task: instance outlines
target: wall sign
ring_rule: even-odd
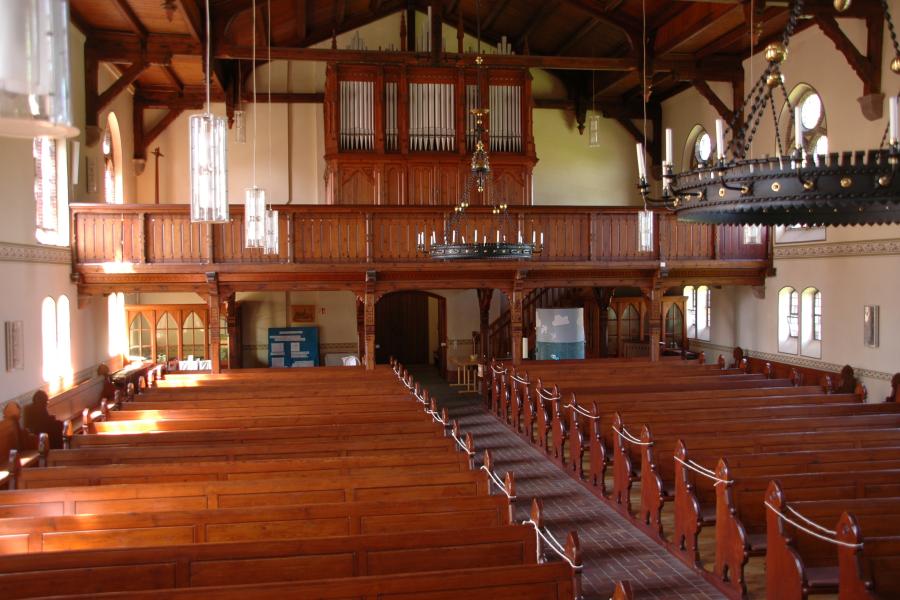
[[[6,369],[8,371],[24,369],[24,332],[23,321],[5,321],[5,337]]]
[[[296,367],[313,367],[319,364],[318,327],[285,327],[283,328],[269,328],[268,332],[269,348],[269,368]]]

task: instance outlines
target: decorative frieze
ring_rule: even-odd
[[[71,264],[71,252],[69,248],[26,244],[20,244],[5,242],[0,242],[0,261],[13,262],[41,263],[56,264]]]
[[[776,245],[774,249],[774,256],[776,260],[783,259],[798,259],[844,257],[856,257],[890,255],[900,254],[900,239],[893,239],[873,240],[865,241],[786,245],[784,246]]]

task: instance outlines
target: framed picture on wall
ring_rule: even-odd
[[[311,323],[315,322],[315,313],[316,305],[291,305],[291,322],[296,323]]]
[[[877,348],[879,345],[879,306],[875,305],[864,305],[864,345],[867,347]]]
[[[8,371],[24,369],[24,332],[23,321],[20,320],[16,321],[5,321],[5,328],[6,371]]]

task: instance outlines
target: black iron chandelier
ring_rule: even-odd
[[[767,66],[727,128],[721,119],[716,122],[717,156],[693,169],[675,174],[673,168],[671,130],[666,130],[665,159],[662,165],[662,193],[660,198],[651,198],[640,144],[638,150],[639,190],[647,205],[666,208],[675,212],[680,220],[713,224],[774,225],[831,225],[884,224],[900,222],[900,133],[898,119],[897,95],[889,98],[889,123],[880,148],[851,152],[818,154],[816,147],[809,151],[804,147],[798,107],[794,107],[785,88],[781,65],[787,57],[789,42],[803,9],[803,0],[794,0],[781,41],[769,44],[764,52]],[[750,146],[764,112],[768,106],[775,121],[776,157],[748,158]],[[783,149],[775,107],[776,89],[783,94],[786,109],[794,116],[795,127],[793,148]],[[900,51],[886,0],[881,2],[895,52],[891,65],[892,72],[900,73]],[[732,133],[729,160],[725,144],[727,129]],[[839,9],[850,7],[846,1]]]
[[[480,44],[480,17],[479,4],[476,0],[476,35],[477,51],[475,60],[478,78],[476,106],[469,111],[474,117],[475,144],[471,160],[471,168],[465,183],[461,200],[455,207],[449,218],[445,219],[443,232],[439,238],[437,231],[432,231],[427,239],[424,231],[417,234],[417,250],[437,260],[469,259],[484,260],[528,260],[541,252],[543,245],[543,234],[532,228],[530,242],[524,238],[521,228],[513,223],[506,203],[490,204],[492,218],[488,228],[481,231],[469,225],[466,211],[470,206],[473,193],[485,195],[492,186],[493,179],[488,152],[484,140],[488,133],[483,121],[489,113],[489,108],[482,107],[480,102],[481,76],[483,61]],[[467,241],[467,231],[474,231]]]

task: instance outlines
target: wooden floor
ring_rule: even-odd
[[[584,592],[587,599],[608,600],[614,581],[624,579],[632,580],[636,599],[717,599],[726,597],[651,540],[562,471],[535,448],[518,437],[482,407],[480,398],[471,394],[461,394],[438,377],[437,372],[425,367],[409,367],[411,374],[438,399],[439,405],[448,408],[451,418],[459,419],[461,430],[474,434],[477,448],[489,448],[494,458],[495,470],[501,475],[507,468],[515,472],[518,499],[517,519],[526,519],[531,497],[543,498],[546,525],[559,538],[570,529],[577,530],[581,544],[584,567]]]

